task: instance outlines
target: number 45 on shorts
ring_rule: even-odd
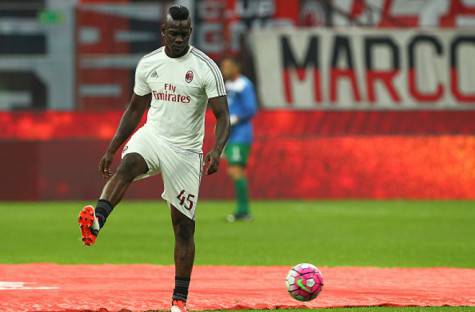
[[[195,195],[191,194],[186,194],[186,191],[183,189],[177,196],[176,198],[180,201],[180,205],[186,209],[188,210],[192,210],[194,205],[194,201],[193,200],[195,197]]]

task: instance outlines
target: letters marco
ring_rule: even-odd
[[[289,35],[284,34],[279,37],[285,101],[289,104],[294,103],[293,83],[312,80],[313,100],[317,104],[325,100],[334,103],[339,103],[338,94],[349,93],[356,103],[361,102],[376,103],[384,99],[378,98],[382,93],[375,90],[384,91],[388,100],[397,105],[409,100],[415,102],[430,104],[432,102],[443,101],[448,94],[456,102],[469,105],[475,103],[475,89],[471,83],[469,90],[462,88],[462,75],[465,62],[463,49],[475,49],[475,36],[467,34],[444,35],[430,34],[416,34],[412,36],[398,36],[397,32],[393,34],[370,33],[356,34],[337,34],[323,38],[318,34],[310,34],[302,44],[296,44]],[[428,78],[423,66],[438,67],[437,75]],[[343,88],[339,85],[339,81],[345,81],[349,87]],[[328,87],[326,94],[321,90]],[[327,64],[321,64],[327,58]],[[322,53],[328,53],[324,58]]]

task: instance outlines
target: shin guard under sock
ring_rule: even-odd
[[[103,199],[99,199],[96,206],[95,210],[95,214],[98,220],[100,227],[101,228],[102,228],[106,221],[108,216],[112,212],[113,208],[112,204],[108,201]]]

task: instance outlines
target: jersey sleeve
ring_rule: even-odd
[[[220,96],[226,96],[226,91],[225,86],[222,75],[217,65],[212,61],[210,61],[207,72],[204,78],[204,87],[208,98],[212,98]]]
[[[134,90],[133,88],[134,93],[140,96],[143,96],[152,92],[146,80],[146,72],[142,62],[140,61],[137,66],[135,74],[135,79]]]

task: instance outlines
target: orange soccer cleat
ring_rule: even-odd
[[[91,246],[95,243],[99,230],[99,224],[95,215],[94,211],[94,207],[90,205],[86,205],[80,212],[79,215],[78,222],[80,226],[82,238],[83,243],[87,246]]]
[[[182,300],[173,300],[172,302],[172,306],[170,311],[173,312],[187,312],[186,306],[186,302]]]

